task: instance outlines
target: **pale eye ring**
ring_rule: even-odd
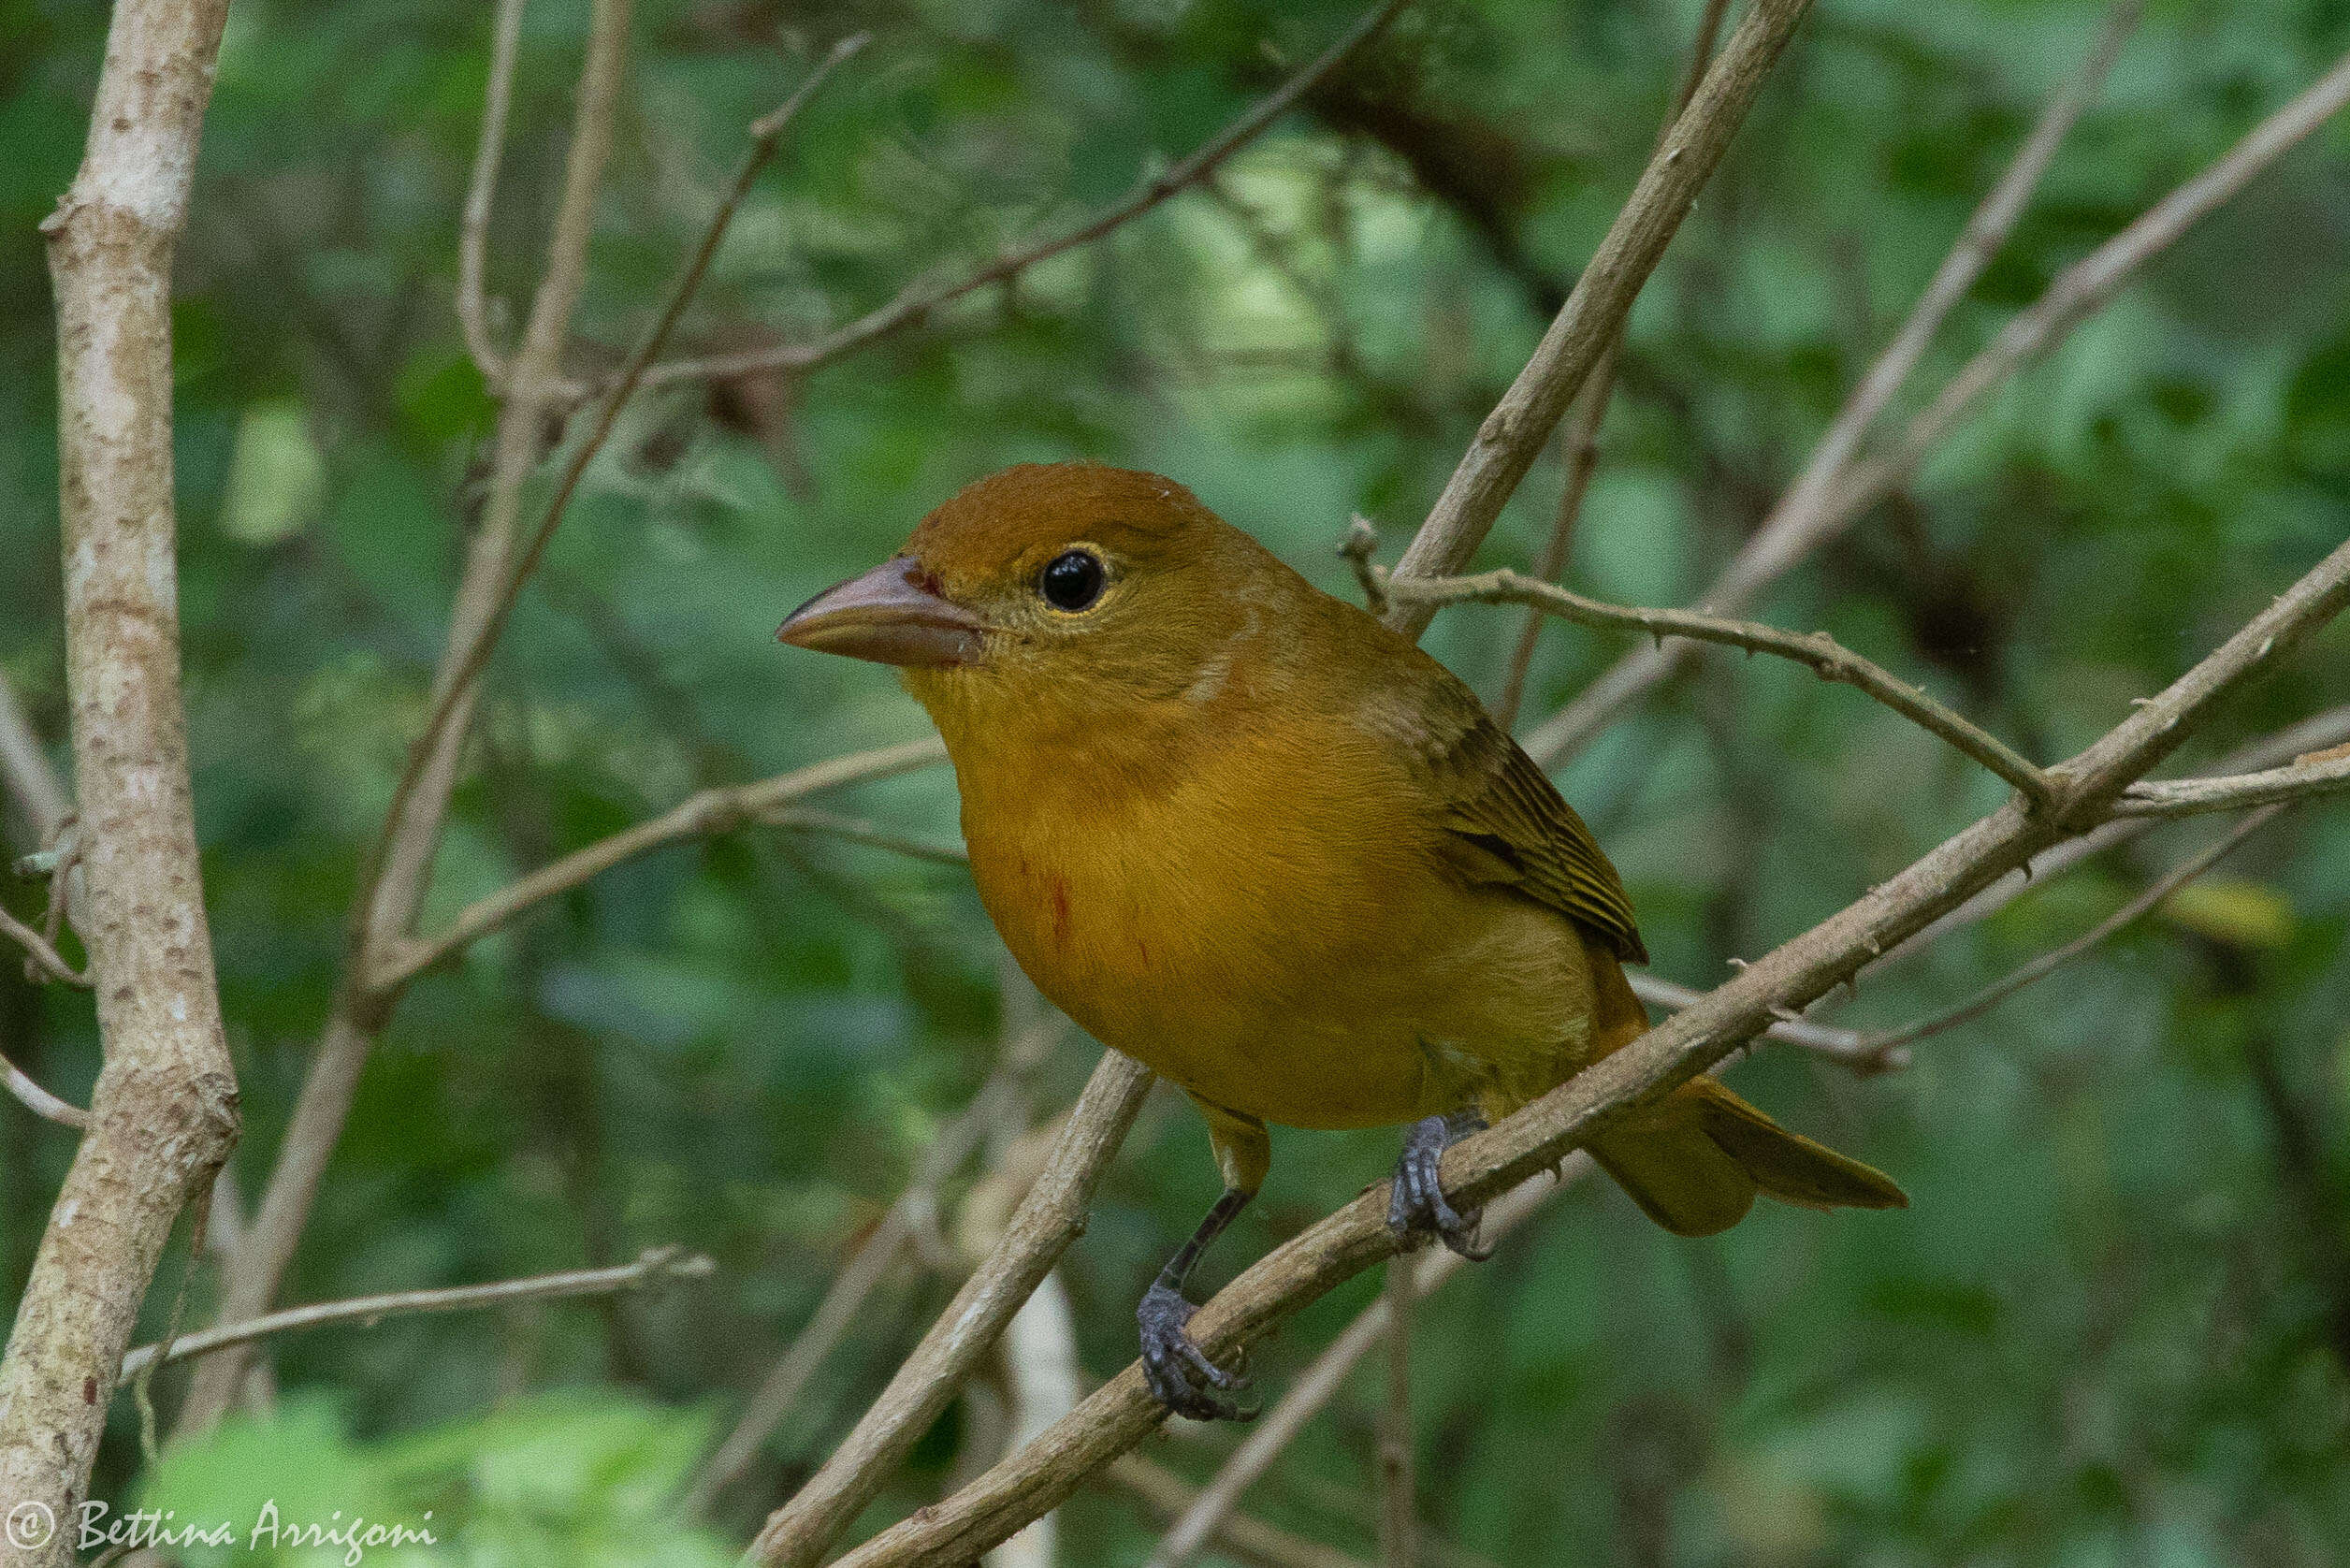
[[[1099,556],[1087,549],[1072,548],[1055,556],[1040,572],[1037,584],[1038,594],[1052,607],[1067,613],[1082,612],[1097,601],[1107,581],[1107,570]]]

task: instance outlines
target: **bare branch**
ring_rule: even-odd
[[[72,813],[71,796],[49,759],[5,675],[0,675],[0,787],[22,812],[29,835],[28,849],[48,846]]]
[[[1908,380],[1952,308],[1965,297],[2010,233],[2062,141],[2098,91],[2140,10],[2139,0],[2116,0],[2079,71],[2052,98],[2023,146],[1969,220],[1891,342],[1869,368],[1812,453],[1803,472],[1751,538],[1697,602],[1718,611],[1735,611],[1858,516],[1865,505],[1840,487],[1870,428]],[[1572,755],[1619,710],[1671,674],[1685,650],[1639,650],[1615,664],[1571,704],[1527,739],[1529,752],[1548,767]]]
[[[1237,1513],[1226,1513],[1218,1519],[1213,1544],[1239,1560],[1264,1568],[1366,1568],[1359,1560],[1333,1548]],[[1197,1500],[1193,1487],[1157,1463],[1129,1453],[1111,1460],[1102,1477],[1126,1490],[1161,1517],[1179,1516]]]
[[[1838,644],[1825,632],[1799,635],[1758,623],[1729,620],[1687,611],[1608,605],[1504,568],[1478,575],[1445,578],[1389,578],[1385,585],[1388,599],[1402,605],[1432,608],[1463,603],[1524,603],[1578,624],[1607,630],[1646,632],[1661,641],[1667,634],[1771,654],[1806,665],[1823,679],[1853,686],[1952,746],[2041,805],[2052,799],[2053,786],[2044,772],[2002,741],[1914,687]]]
[[[807,1381],[852,1325],[863,1305],[904,1249],[918,1240],[924,1220],[936,1208],[936,1191],[977,1148],[1007,1103],[1016,1103],[1067,1027],[1066,1021],[1052,1013],[1009,1040],[990,1077],[962,1111],[947,1125],[926,1150],[911,1183],[841,1270],[804,1328],[756,1391],[727,1438],[712,1454],[683,1500],[682,1510],[689,1517],[704,1514],[718,1493],[747,1470],[770,1433],[782,1424]]]
[[[1387,1260],[1382,1299],[1385,1307],[1385,1380],[1375,1459],[1377,1485],[1380,1561],[1383,1568],[1414,1568],[1417,1530],[1412,1457],[1413,1435],[1410,1389],[1410,1344],[1415,1285],[1414,1261],[1402,1254]]]
[[[2083,831],[2119,792],[2184,740],[2214,703],[2350,603],[2350,544],[2343,544],[2196,667],[2054,774],[2061,791],[2050,809],[2030,811],[2014,799],[1802,936],[1749,965],[1723,986],[1487,1131],[1457,1143],[1444,1157],[1443,1183],[1456,1203],[1483,1203],[1555,1164],[1611,1119],[1676,1086],[1763,1030],[1777,1009],[1802,1007],[2056,840]],[[950,1497],[882,1532],[839,1560],[842,1568],[961,1563],[1059,1502],[1090,1472],[1139,1441],[1165,1417],[1133,1363],[1053,1429]],[[1227,1357],[1342,1280],[1393,1254],[1382,1184],[1258,1261],[1197,1313],[1187,1328],[1210,1357]]]
[[[544,901],[576,887],[625,861],[686,839],[727,832],[749,822],[776,818],[793,825],[819,825],[786,810],[792,804],[825,790],[885,777],[939,762],[946,757],[942,744],[934,736],[899,745],[834,758],[751,784],[701,791],[667,812],[581,849],[468,906],[442,934],[389,947],[380,966],[368,979],[376,992],[392,995],[418,974]]]
[[[396,790],[389,815],[397,819],[408,795],[417,788],[443,736],[464,731],[481,676],[526,583],[534,573],[588,466],[606,443],[622,411],[693,298],[743,199],[801,108],[834,70],[862,50],[870,36],[860,33],[837,43],[784,104],[751,126],[751,139],[729,189],[707,224],[702,239],[672,289],[662,312],[631,354],[619,378],[602,397],[588,436],[573,449],[540,518],[480,624],[472,629],[437,686],[434,704]],[[583,258],[586,234],[578,236]]]
[[[481,1285],[389,1293],[303,1306],[172,1338],[161,1363],[171,1364],[281,1333],[354,1321],[370,1328],[387,1317],[503,1306],[521,1301],[567,1299],[608,1294],[705,1277],[716,1270],[712,1259],[674,1245],[645,1250],[632,1264],[560,1272]],[[124,1358],[123,1376],[135,1375],[156,1359],[158,1345],[149,1344],[131,1351]]]
[[[2161,878],[2082,936],[2023,965],[1955,1008],[1930,1018],[1865,1037],[1864,1048],[1871,1052],[1887,1052],[1948,1030],[1977,1018],[2134,922],[2182,886],[2202,874],[2285,808],[2279,804],[2256,811],[2218,842]]]
[[[1864,1074],[1904,1068],[1909,1064],[1906,1052],[1881,1052],[1866,1047],[1862,1032],[1821,1024],[1799,1015],[1790,1018],[1776,1018],[1761,1038],[1796,1046]],[[1703,993],[1646,973],[1628,973],[1627,980],[1643,1002],[1673,1011],[1681,1010],[1702,1000]]]
[[[84,879],[77,924],[91,955],[103,1062],[83,1136],[37,1251],[0,1365],[0,1498],[58,1522],[87,1494],[92,1464],[140,1305],[181,1209],[208,1188],[239,1136],[238,1090],[222,1027],[193,815],[180,664],[173,480],[171,276],[226,9],[225,0],[118,0],[110,22],[81,166],[55,212],[44,223],[57,315],[60,490],[67,686]],[[73,1544],[62,1530],[49,1539],[0,1541],[0,1564],[25,1565],[69,1561]]]
[[[1091,1195],[1139,1109],[1153,1075],[1117,1053],[1106,1051],[1055,1144],[1043,1173],[1025,1196],[1002,1239],[894,1375],[889,1386],[812,1479],[767,1521],[750,1553],[760,1562],[802,1568],[814,1563],[883,1484],[1082,1227]],[[1041,1508],[1019,1520],[1014,1529],[1048,1510]],[[1010,1528],[984,1545],[1009,1537]]]
[[[884,305],[815,342],[672,362],[652,367],[644,379],[648,388],[679,381],[730,377],[761,370],[807,371],[921,321],[946,305],[1073,249],[1089,244],[1210,176],[1233,154],[1261,134],[1392,20],[1408,0],[1386,0],[1291,80],[1190,156],[1142,183],[1123,201],[1065,234],[1032,243],[983,266],[951,283],[935,284],[918,281]]]
[[[1397,568],[1398,579],[1456,573],[1468,562],[1591,370],[1615,337],[1636,297],[1748,113],[1774,63],[1808,8],[1808,0],[1755,0],[1660,148],[1524,369],[1487,419]],[[1415,638],[1432,615],[1432,605],[1400,604],[1388,615],[1389,623]]]
[[[1887,957],[1907,956],[1952,929],[1986,918],[2038,883],[2155,826],[2160,819],[2139,817],[2112,819],[2086,835],[2066,840],[2033,857],[2011,878],[1994,884],[1965,904],[1936,921]],[[2295,759],[2314,749],[2350,742],[2350,704],[2322,712],[2276,734],[2229,754],[2218,763],[2220,773],[2256,769]],[[1646,977],[1635,977],[1636,990]]]
[[[414,743],[387,810],[355,904],[343,984],[324,1029],[256,1214],[223,1275],[219,1320],[225,1325],[268,1311],[296,1249],[315,1192],[349,1111],[373,1038],[397,997],[370,990],[365,981],[384,950],[413,930],[438,849],[478,695],[476,649],[511,583],[524,482],[537,464],[546,416],[558,404],[560,358],[585,275],[586,254],[625,71],[631,0],[592,0],[572,136],[543,277],[509,373],[494,442],[487,498],[468,546],[448,638],[433,681],[430,710],[437,716]],[[176,1423],[179,1435],[208,1430],[235,1399],[248,1357],[241,1346],[199,1365]]]
[[[90,1125],[89,1113],[51,1094],[0,1054],[0,1076],[12,1096],[36,1115],[78,1130],[86,1130]]]
[[[469,353],[492,391],[503,389],[509,367],[489,332],[484,296],[486,240],[500,164],[501,160],[525,0],[498,0],[481,132],[461,220],[456,311]]]
[[[1146,1568],[1183,1568],[1217,1536],[1248,1488],[1263,1475],[1311,1419],[1324,1408],[1365,1354],[1385,1339],[1392,1307],[1385,1294],[1362,1310],[1254,1426],[1209,1484],[1180,1515],[1162,1538]],[[1528,1183],[1503,1195],[1487,1207],[1479,1227],[1485,1239],[1498,1242],[1562,1188],[1594,1169],[1588,1156],[1578,1152],[1562,1162],[1557,1183]],[[1466,1260],[1447,1248],[1425,1252],[1414,1267],[1412,1289],[1425,1298],[1460,1270]]]
[[[2302,761],[2287,766],[2248,774],[2134,784],[2114,803],[2113,811],[2117,817],[2175,817],[2238,809],[2350,789],[2350,755],[2325,761]]]
[[[58,951],[49,936],[20,921],[4,908],[0,908],[0,935],[15,941],[26,951],[25,970],[28,980],[48,980],[82,989],[90,989],[94,983],[89,973],[73,968]]]
[[[1612,398],[1624,326],[1620,322],[1578,393],[1574,415],[1564,441],[1565,476],[1552,528],[1538,557],[1533,575],[1547,582],[1560,578],[1565,571],[1579,516],[1596,467],[1599,431]],[[1707,0],[1683,77],[1658,136],[1660,146],[1695,94],[1711,59],[1727,9],[1727,0]],[[1507,666],[1493,715],[1504,731],[1514,729],[1543,622],[1540,612],[1529,606]]]

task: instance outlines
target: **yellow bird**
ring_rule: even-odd
[[[892,559],[813,599],[782,624],[783,642],[892,664],[937,725],[955,769],[974,881],[1001,938],[1040,991],[1090,1033],[1182,1087],[1206,1119],[1226,1191],[1139,1306],[1142,1357],[1153,1390],[1170,1409],[1200,1418],[1241,1414],[1226,1391],[1242,1384],[1190,1341],[1184,1285],[1195,1260],[1258,1189],[1269,1161],[1267,1124],[1336,1129],[1409,1123],[1388,1220],[1400,1233],[1428,1229],[1473,1256],[1476,1215],[1455,1212],[1436,1177],[1443,1148],[1552,1088],[1648,1026],[1619,964],[1646,961],[1623,884],[1583,821],[1458,676],[1368,613],[1322,592],[1170,479],[1106,466],[1020,466],[970,486],[929,515]],[[1759,1192],[1808,1207],[1906,1205],[1902,1191],[1879,1172],[1786,1129],[1713,1080],[1700,1077],[1595,1141],[1590,1154],[1655,1221],[1682,1235],[1708,1235],[1740,1220]]]

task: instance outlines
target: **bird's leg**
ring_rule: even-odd
[[[1152,1393],[1171,1412],[1197,1419],[1251,1420],[1257,1414],[1217,1391],[1246,1388],[1249,1379],[1216,1365],[1187,1333],[1186,1327],[1197,1309],[1182,1293],[1190,1271],[1205,1250],[1250,1200],[1252,1192],[1227,1187],[1188,1240],[1167,1263],[1141,1299],[1137,1312],[1143,1370]]]
[[[1407,1241],[1416,1233],[1433,1232],[1453,1252],[1474,1262],[1490,1256],[1490,1246],[1480,1246],[1476,1236],[1482,1210],[1473,1210],[1465,1215],[1457,1212],[1443,1195],[1439,1172],[1442,1155],[1453,1143],[1488,1125],[1481,1113],[1473,1109],[1444,1116],[1427,1116],[1410,1125],[1394,1177],[1387,1224],[1397,1238]]]

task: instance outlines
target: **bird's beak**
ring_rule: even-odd
[[[940,667],[970,663],[980,656],[984,621],[927,586],[915,559],[899,556],[859,576],[824,590],[791,614],[777,630],[779,642],[899,666]]]

